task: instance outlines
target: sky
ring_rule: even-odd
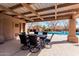
[[[79,18],[75,21],[77,21],[76,24],[76,28],[79,28]]]

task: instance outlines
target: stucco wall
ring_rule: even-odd
[[[20,31],[20,26],[16,27],[15,28],[15,24],[18,24],[25,23],[25,21],[20,20],[6,15],[2,14],[0,14],[0,41],[4,41],[14,39],[15,37],[15,33],[19,33]]]

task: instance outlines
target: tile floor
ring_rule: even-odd
[[[72,43],[66,42],[67,36],[68,35],[54,35],[51,41],[52,47],[49,49],[45,48],[40,51],[41,52],[35,53],[31,53],[28,51],[24,50],[20,50],[20,48],[21,44],[20,44],[19,40],[12,40],[7,42],[3,44],[0,44],[0,56],[79,56],[79,44],[77,43]],[[79,37],[78,35],[77,37]]]

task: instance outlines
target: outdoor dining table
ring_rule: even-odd
[[[47,35],[43,35],[33,34],[29,34],[25,35],[28,36],[33,35],[31,36],[35,35],[41,39],[45,40],[43,39],[45,39]]]
[[[40,39],[39,38],[40,42],[42,49],[45,45],[45,39],[47,36],[48,35],[44,35],[32,34],[28,34],[27,36],[33,35],[31,36],[36,35],[37,38],[38,36]]]

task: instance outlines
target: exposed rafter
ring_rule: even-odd
[[[69,13],[73,11],[74,12],[79,10],[79,7],[74,9],[73,8],[68,10],[64,10],[57,12],[57,14],[64,13]],[[55,15],[54,11],[53,13],[50,13],[39,15],[43,17],[44,16],[45,16],[49,15],[47,16],[51,15]],[[33,18],[37,16],[35,16],[30,16],[30,18]],[[79,5],[78,3],[77,5]]]
[[[15,10],[13,9],[16,9],[22,7],[21,3],[15,5],[11,7],[8,8]],[[30,5],[33,3],[28,3]]]
[[[33,13],[39,18],[42,20],[44,20],[33,8],[28,4],[22,4],[24,8],[25,6],[25,9],[27,9],[31,11]]]
[[[56,15],[54,14],[56,13],[49,13],[45,14],[39,15],[43,17],[44,16]],[[64,11],[62,12],[58,12],[57,14],[69,13],[72,11]],[[27,16],[30,18],[35,18],[37,16]]]
[[[61,13],[56,15],[56,17],[66,15],[67,17],[67,15],[70,16],[74,13],[72,12],[68,13]],[[55,13],[54,15],[42,16],[43,18],[50,17],[54,17],[55,19]],[[37,19],[37,17],[33,17],[35,18],[31,18],[33,19]],[[58,18],[56,18],[56,19],[57,19]]]
[[[53,21],[60,20],[64,19],[62,20],[70,19],[71,18],[71,14],[70,16],[68,15],[64,15],[62,16],[58,16],[56,20],[55,17],[49,17],[43,18],[46,20],[42,20],[40,21],[40,19],[34,19],[37,20],[33,22],[36,22],[47,21]]]
[[[54,6],[50,6],[52,7],[49,7],[41,9],[35,10],[36,12],[40,12],[47,11],[52,9],[56,9],[55,8]],[[64,4],[59,4],[57,7],[60,8],[68,6],[75,5],[77,3],[66,3]],[[32,12],[24,12],[26,13],[22,13],[22,15],[32,14],[30,13]]]
[[[21,19],[33,21],[33,20],[36,21],[47,21],[48,19],[48,21],[53,19],[56,20],[60,19],[63,18],[61,19],[67,18],[74,14],[74,12],[78,12],[77,15],[79,16],[79,12],[78,11],[79,9],[79,4],[77,3],[57,3],[59,4],[56,3],[51,6],[51,4],[46,5],[49,7],[42,6],[41,4],[37,4],[23,3],[19,3],[15,5],[13,5],[9,7],[6,5],[12,5],[10,4],[9,4],[5,5],[7,4],[3,5],[2,4],[0,5],[1,11],[0,12],[14,17],[15,15],[15,17],[18,16],[19,20],[21,17]],[[20,9],[16,11],[15,9],[20,8],[20,7],[24,9]],[[26,9],[30,10],[28,11],[24,10]]]
[[[16,9],[21,7],[23,6],[19,3],[20,4],[17,4],[11,7],[8,8],[12,9]]]
[[[55,3],[55,19],[57,19],[57,3]]]
[[[15,14],[16,15],[21,16],[25,19],[29,20],[30,21],[34,21],[32,20],[31,19],[24,16],[16,12],[15,12],[12,10],[1,5],[0,4],[0,8],[1,8],[6,11],[9,12],[11,12]]]

